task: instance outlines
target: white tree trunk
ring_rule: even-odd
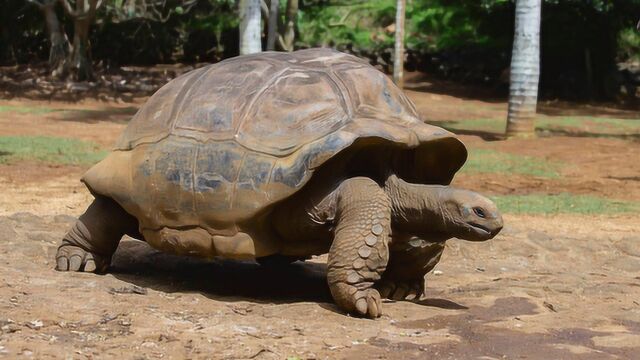
[[[404,52],[404,39],[405,17],[406,0],[397,0],[396,18],[395,25],[395,38],[394,61],[393,78],[395,83],[401,88],[403,87]]]
[[[240,20],[240,55],[261,52],[262,48],[261,43],[261,15],[260,0],[239,0]]]
[[[516,0],[515,30],[511,64],[509,106],[506,132],[508,136],[530,136],[534,134],[534,121],[536,113],[540,67],[540,33],[541,11],[541,0]]]

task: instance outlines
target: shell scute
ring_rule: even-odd
[[[290,70],[281,75],[264,91],[246,116],[238,131],[237,140],[245,146],[254,150],[278,156],[288,155],[301,146],[307,144],[341,128],[348,121],[349,117],[341,91],[326,72]]]

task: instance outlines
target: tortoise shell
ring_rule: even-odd
[[[269,52],[236,57],[186,73],[160,88],[135,115],[119,139],[113,152],[84,175],[83,181],[94,194],[111,197],[139,220],[141,230],[166,228],[179,229],[198,227],[213,235],[234,236],[243,222],[249,222],[269,212],[273,205],[291,196],[305,186],[319,168],[327,166],[337,154],[353,152],[370,153],[367,164],[378,163],[380,168],[394,167],[388,157],[375,153],[373,143],[410,151],[402,160],[404,177],[413,182],[447,184],[466,159],[466,148],[454,135],[440,128],[423,123],[410,100],[385,75],[357,57],[329,49],[309,49],[288,53]],[[327,173],[336,178],[347,176],[342,169]]]

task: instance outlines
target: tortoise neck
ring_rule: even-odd
[[[396,228],[403,232],[415,234],[421,234],[439,232],[445,231],[447,222],[449,219],[448,213],[444,205],[444,201],[450,191],[449,186],[435,185],[415,184],[406,182],[395,175],[391,175],[387,180],[385,184],[385,190],[391,200],[392,208],[392,222]]]

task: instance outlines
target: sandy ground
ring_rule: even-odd
[[[111,274],[101,275],[53,272],[55,249],[61,237],[92,199],[78,180],[85,168],[24,163],[0,167],[0,358],[201,358],[224,359],[408,359],[635,359],[640,351],[640,221],[637,215],[605,216],[506,216],[506,229],[496,238],[488,243],[449,242],[442,261],[428,277],[425,298],[418,303],[386,301],[382,318],[374,321],[346,316],[333,305],[326,283],[323,256],[282,271],[267,271],[250,262],[203,261],[161,254],[139,241],[125,239],[116,253]],[[571,162],[562,179],[544,180],[534,178],[460,175],[457,184],[488,193],[551,192],[560,190],[640,201],[640,143],[616,139],[560,137],[488,143],[470,134],[463,139],[473,147],[484,147]],[[100,110],[39,114],[0,113],[0,134],[60,135],[96,141],[106,147],[114,142],[132,111],[127,105],[89,102],[76,104],[13,101],[8,104]],[[500,115],[506,105],[439,95],[410,92],[424,115],[436,120],[453,114],[452,107]]]

